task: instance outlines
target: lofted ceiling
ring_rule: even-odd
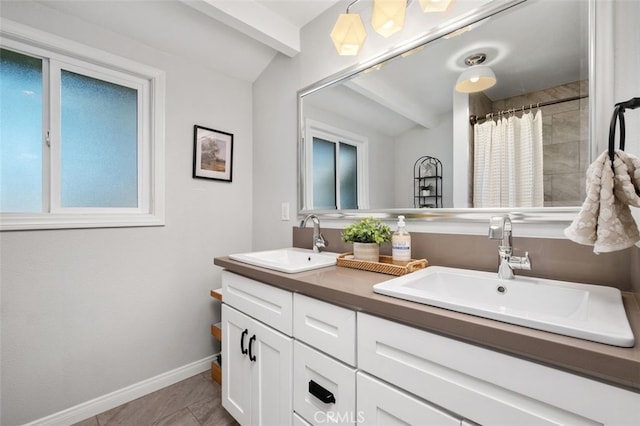
[[[88,0],[84,1],[70,0],[36,0],[40,5],[56,10],[117,33],[162,51],[184,57],[228,75],[253,83],[278,52],[291,57],[300,52],[300,32],[303,26],[341,0]]]

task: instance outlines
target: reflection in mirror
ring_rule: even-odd
[[[423,183],[416,180],[414,165],[424,155],[441,161],[441,206],[446,208],[551,207],[580,205],[583,199],[583,175],[590,161],[589,84],[589,2],[578,0],[528,0],[494,14],[464,20],[462,28],[383,62],[319,88],[312,87],[299,92],[301,151],[301,210],[384,209],[405,209],[436,204],[419,202]],[[454,90],[459,76],[470,69],[465,59],[479,53],[487,55],[483,63],[495,74],[496,84],[480,92],[464,93]],[[324,145],[331,160],[319,160],[315,153]],[[342,158],[349,153],[349,162]],[[334,194],[328,198],[320,194]]]

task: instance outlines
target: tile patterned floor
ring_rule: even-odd
[[[220,385],[211,379],[211,373],[207,371],[105,412],[74,425],[75,426],[214,426],[237,426],[238,424],[224,409],[221,404],[221,394]]]

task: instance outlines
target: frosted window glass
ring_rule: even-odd
[[[0,211],[16,213],[21,212],[42,212],[42,201],[42,60],[0,48]]]
[[[137,132],[137,90],[63,70],[61,80],[61,207],[138,207]]]
[[[318,138],[313,138],[313,207],[317,209],[336,209],[336,197],[335,190],[336,186],[335,161],[335,144]]]
[[[341,209],[358,209],[357,200],[357,149],[355,146],[341,143],[339,145],[339,171],[340,193]]]

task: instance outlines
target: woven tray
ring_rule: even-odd
[[[424,268],[428,266],[428,261],[424,259],[415,260],[415,259],[410,260],[406,265],[402,265],[392,264],[392,256],[380,256],[378,262],[365,261],[353,259],[353,253],[345,253],[337,256],[337,265],[340,266],[363,270],[399,276]]]

